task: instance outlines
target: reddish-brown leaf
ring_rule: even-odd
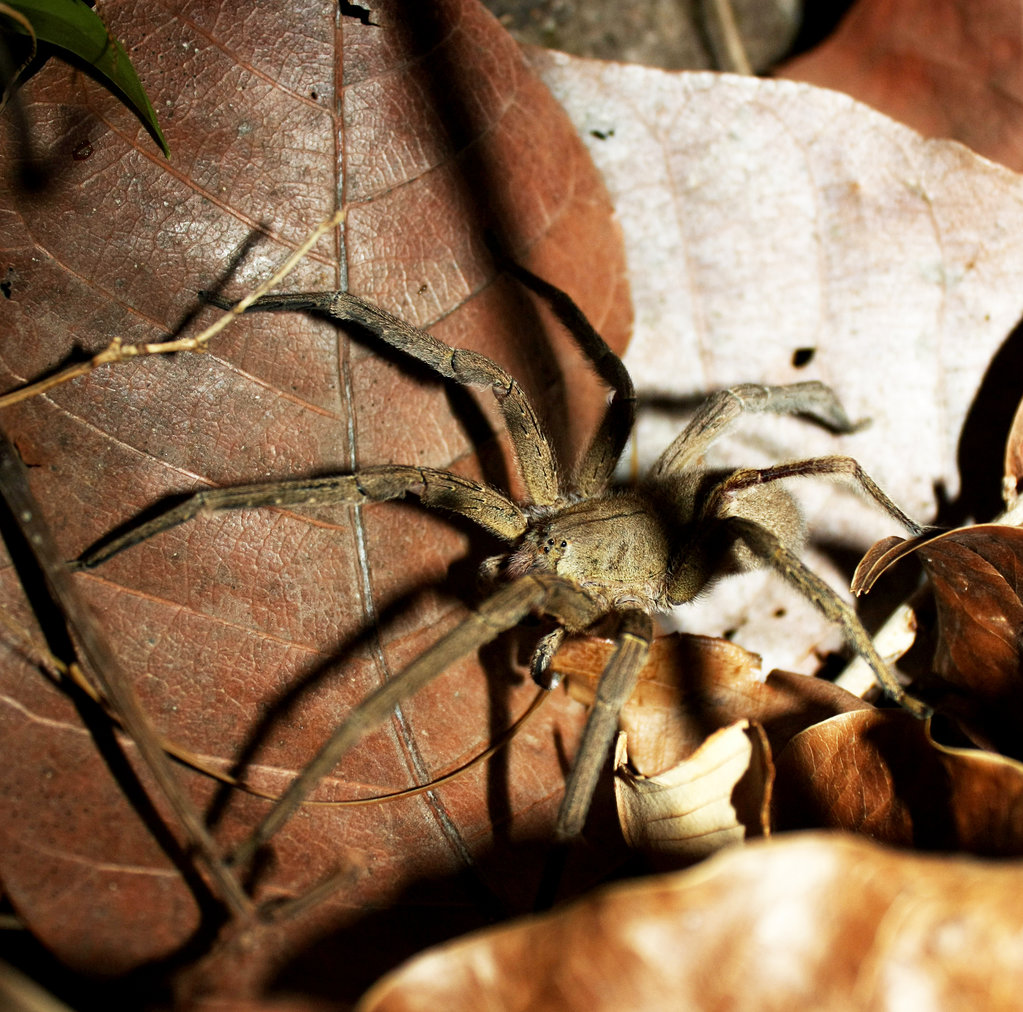
[[[957,531],[919,550],[936,597],[938,616],[938,643],[933,668],[944,683],[945,706],[979,743],[1018,758],[1023,755],[1018,732],[1023,723],[1023,655],[1020,650],[1023,621],[1023,529],[993,525],[982,525]]]
[[[367,24],[324,0],[285,4],[189,4],[175,10],[124,1],[103,7],[111,30],[141,41],[131,52],[175,153],[168,165],[120,103],[75,71],[51,64],[23,92],[24,109],[48,174],[38,190],[20,186],[11,119],[0,121],[0,241],[4,270],[2,386],[10,388],[45,373],[80,348],[94,352],[114,337],[150,341],[189,323],[198,290],[224,282],[231,294],[255,283],[341,201],[349,209],[339,249],[325,239],[286,284],[293,291],[345,286],[451,342],[493,354],[542,402],[564,453],[577,451],[604,399],[564,337],[542,324],[531,301],[498,275],[485,251],[484,229],[492,230],[530,267],[569,290],[617,348],[623,347],[629,316],[619,239],[603,188],[571,126],[493,20],[473,2],[375,4]],[[244,755],[264,788],[280,792],[349,708],[460,617],[477,558],[491,546],[448,523],[401,505],[361,510],[249,511],[199,520],[149,542],[80,579],[161,731],[225,767]],[[507,466],[479,413],[424,373],[318,319],[275,315],[239,321],[203,356],[151,359],[96,373],[7,412],[3,421],[32,470],[33,485],[69,559],[106,532],[168,496],[202,487],[397,461],[447,467],[505,482]],[[345,872],[342,889],[299,921],[224,939],[188,983],[194,993],[251,990],[307,945],[346,947],[348,971],[337,989],[354,994],[404,950],[530,898],[531,862],[508,860],[508,846],[546,833],[564,774],[550,731],[557,726],[570,752],[582,711],[558,704],[514,745],[507,763],[463,782],[386,808],[305,810],[276,838],[258,898],[289,898],[337,868]],[[70,702],[10,650],[3,665],[4,812],[0,850],[5,888],[32,930],[67,963],[94,972],[116,973],[176,953],[206,923],[156,813],[147,813],[103,760]],[[323,794],[342,797],[420,782],[480,748],[528,698],[496,654],[491,686],[474,660],[460,665],[353,753]],[[203,777],[181,774],[226,846],[236,844],[267,808],[249,797],[220,798]],[[427,878],[435,881],[391,919],[364,917]],[[30,623],[9,567],[3,591],[9,612]],[[71,157],[84,138],[94,150],[87,162]]]
[[[903,1008],[981,1008],[1003,1012],[1018,1008],[1023,949],[1014,942],[1023,926],[1017,893],[1023,884],[1019,866],[900,854],[848,837],[824,834],[782,838],[727,852],[694,870],[613,887],[555,913],[502,926],[427,952],[378,984],[359,1007],[360,1012],[416,1012],[420,1010],[585,1010],[591,1012],[680,1008],[693,1010],[822,1008],[866,1012]]]
[[[867,592],[890,565],[911,554],[917,554],[930,580],[937,606],[938,636],[933,668],[937,680],[927,687],[928,698],[950,716],[955,717],[978,743],[1020,758],[1019,728],[1023,719],[1023,662],[1020,631],[1023,627],[1023,529],[997,524],[983,524],[919,537],[908,541],[894,538],[877,543],[862,559],[853,581],[854,591]]]
[[[945,748],[932,741],[926,725],[900,710],[866,710],[837,716],[799,733],[775,760],[774,823],[775,829],[826,828],[850,830],[889,844],[928,850],[963,851],[986,856],[1018,856],[1023,854],[1023,766],[1010,759],[975,750]]]
[[[1023,167],[1023,145],[1020,141],[1021,103],[1023,96],[1023,45],[1019,30],[1019,7],[1013,0],[982,0],[972,4],[956,0],[859,0],[834,34],[812,52],[785,65],[782,75],[843,91],[930,136],[954,138],[980,153],[1018,170]]]

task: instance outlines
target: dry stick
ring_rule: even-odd
[[[43,574],[51,595],[58,606],[92,676],[114,708],[122,725],[134,741],[142,757],[184,830],[188,848],[201,859],[216,887],[220,898],[235,915],[248,918],[254,915],[254,906],[233,871],[228,868],[196,809],[177,781],[170,761],[161,748],[159,740],[126,675],[102,634],[92,610],[81,596],[44,520],[40,508],[29,488],[26,469],[6,437],[0,434],[0,490]]]
[[[53,375],[0,396],[0,409],[40,394],[80,376],[88,374],[100,366],[117,363],[140,356],[190,351],[198,353],[204,351],[209,341],[239,316],[254,302],[287,276],[322,236],[343,222],[346,211],[342,209],[329,219],[318,225],[300,247],[294,251],[275,273],[222,315],[216,322],[195,337],[174,339],[162,342],[124,345],[120,337],[114,337],[106,348],[87,361],[70,366]]]

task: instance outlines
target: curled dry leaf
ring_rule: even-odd
[[[622,831],[629,845],[658,859],[669,858],[675,867],[702,859],[724,847],[770,833],[769,816],[773,767],[766,737],[759,725],[743,720],[712,733],[692,755],[669,770],[649,778],[634,773],[627,762],[627,734],[620,734],[615,755],[615,790]]]
[[[519,1009],[600,1012],[677,1008],[694,1010],[823,1008],[867,1012],[901,1008],[980,1008],[1000,1012],[1017,1009],[1023,966],[1023,948],[1015,942],[1023,928],[1018,892],[1023,886],[1023,871],[1016,865],[901,854],[846,836],[815,834],[773,839],[719,855],[696,869],[610,888],[552,914],[492,929],[423,954],[378,984],[359,1005],[359,1012],[399,1012]]]
[[[802,731],[776,759],[772,824],[775,831],[805,828],[841,829],[865,835],[883,843],[926,850],[963,851],[982,856],[1023,856],[1023,765],[1013,760],[977,750],[945,748],[932,740],[926,724],[901,711],[872,709],[840,715]]]
[[[67,68],[50,64],[22,92],[54,169],[44,193],[20,188],[14,145],[0,141],[0,240],[5,338],[0,383],[7,390],[46,374],[71,355],[187,329],[202,287],[244,293],[342,203],[348,210],[342,235],[321,241],[287,283],[293,291],[347,287],[452,343],[493,355],[522,382],[571,456],[604,406],[604,390],[518,287],[500,277],[485,249],[484,230],[496,231],[512,254],[572,293],[613,346],[624,347],[630,314],[618,233],[607,196],[572,126],[493,19],[474,2],[374,3],[370,19],[327,2],[194,4],[180,11],[113,0],[103,10],[112,31],[143,41],[131,53],[161,116],[175,159],[166,164],[120,103]],[[344,713],[461,616],[475,584],[474,562],[491,548],[459,527],[398,503],[356,511],[248,511],[192,522],[77,578],[161,732],[225,769],[244,761],[259,786],[277,795],[312,756]],[[224,333],[207,353],[102,370],[5,411],[3,423],[31,468],[31,483],[67,558],[167,497],[207,486],[334,471],[391,461],[445,467],[505,485],[503,441],[487,398],[478,407],[349,332],[318,319],[289,314],[246,318]],[[582,708],[557,700],[492,768],[440,792],[373,809],[306,809],[279,834],[256,889],[258,902],[287,900],[339,869],[342,888],[302,917],[225,937],[185,985],[194,993],[248,994],[316,943],[344,955],[349,971],[330,982],[337,992],[356,994],[401,953],[529,899],[538,863],[520,855],[521,841],[546,835],[564,782],[554,734],[573,750]],[[0,729],[5,745],[0,860],[5,889],[32,932],[67,965],[113,975],[174,954],[217,921],[169,822],[111,770],[71,703],[14,649],[4,649]],[[533,695],[499,657],[486,675],[474,658],[405,707],[354,755],[320,796],[342,797],[417,784],[483,749]],[[205,779],[182,771],[183,782],[226,851],[239,843],[266,811],[266,802],[221,791]],[[22,627],[32,625],[13,571],[4,566],[3,605]],[[426,882],[407,913],[382,914],[414,883]],[[86,136],[94,152],[84,163],[72,154]]]
[[[665,771],[692,755],[713,732],[747,719],[761,725],[773,751],[778,752],[800,730],[839,713],[870,706],[864,701],[826,681],[776,670],[764,678],[759,657],[726,640],[676,633],[655,640],[632,697],[622,711],[621,726],[627,735],[629,764],[635,772],[649,777]],[[567,676],[571,695],[587,704],[592,701],[597,678],[610,658],[614,641],[595,637],[568,638],[554,659],[553,669]]]
[[[956,531],[923,547],[919,552],[935,593],[938,616],[938,642],[933,669],[942,682],[939,689],[946,701],[944,707],[978,743],[1020,759],[1023,755],[1019,731],[1023,723],[1023,561],[1023,529],[989,524]]]
[[[688,863],[729,844],[767,832],[773,770],[771,750],[780,751],[793,735],[838,713],[865,708],[870,705],[830,683],[802,675],[776,671],[764,678],[757,656],[725,640],[674,633],[655,640],[635,690],[619,718],[623,730],[616,759],[615,789],[622,831],[630,845],[644,850],[658,865]],[[593,637],[568,638],[554,659],[553,669],[567,676],[571,694],[587,704],[592,700],[598,678],[614,648],[614,641]]]
[[[1012,511],[1020,500],[1020,493],[1023,489],[1023,401],[1021,401],[1014,416],[1006,444],[1003,473],[1002,494],[1006,510]]]
[[[955,718],[977,743],[1020,758],[1023,754],[1019,741],[1019,728],[1023,722],[1023,657],[1020,650],[1023,610],[1023,529],[995,524],[984,524],[937,533],[927,533],[909,541],[893,538],[875,544],[858,566],[852,587],[859,593],[869,590],[878,578],[897,561],[915,552],[928,575],[937,605],[938,639],[933,668],[936,678],[928,688],[928,698],[946,714]]]

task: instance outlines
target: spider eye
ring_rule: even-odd
[[[563,548],[567,547],[567,541],[562,539],[560,547]]]

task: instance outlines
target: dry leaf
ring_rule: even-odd
[[[841,23],[837,31],[813,51],[788,63],[781,71],[784,76],[843,91],[930,136],[950,137],[969,145],[980,154],[1019,170],[1023,167],[1023,148],[1020,144],[1020,101],[1023,95],[1019,9],[1014,0],[983,0],[966,4],[954,0],[859,0]]]
[[[1016,410],[1006,443],[1002,492],[1006,510],[1012,510],[1017,504],[1020,498],[1020,492],[1023,487],[1023,400]]]
[[[429,951],[380,982],[359,1005],[359,1012],[397,1012],[519,1009],[600,1012],[679,1008],[694,1010],[778,1010],[809,1007],[862,1012],[900,1008],[977,1008],[1005,1012],[1018,1008],[1023,950],[1015,941],[1023,927],[1017,895],[1023,883],[1023,873],[1015,863],[996,864],[902,854],[845,836],[816,834],[779,838],[726,852],[693,870],[620,885],[548,915],[522,920]]]
[[[932,741],[926,724],[898,710],[866,710],[837,716],[799,733],[775,759],[774,809],[772,823],[775,831],[804,828],[832,828],[860,833],[880,842],[925,850],[962,851],[985,856],[1023,856],[1023,765],[1007,758],[976,750],[946,748]]]
[[[763,728],[772,749],[778,752],[794,734],[811,725],[845,711],[869,707],[867,703],[828,682],[776,670],[765,678],[758,657],[728,641],[676,633],[655,639],[633,695],[623,709],[619,723],[628,736],[630,767],[648,777],[664,772],[699,749],[710,734],[747,718]],[[615,649],[613,641],[596,637],[569,637],[553,660],[552,669],[566,675],[571,695],[588,705],[593,699],[597,679]]]
[[[1023,529],[997,524],[983,524],[928,534],[906,541],[894,537],[874,544],[861,561],[852,584],[857,593],[869,591],[884,572],[901,559],[916,553],[928,576],[937,604],[937,644],[933,665],[935,676],[925,688],[929,700],[947,716],[954,717],[977,743],[1020,758],[1019,729],[1023,716],[1023,681],[1021,677],[1020,632],[1023,627]]]
[[[49,66],[22,92],[52,174],[41,193],[20,189],[12,143],[0,143],[3,388],[39,377],[79,349],[97,350],[114,338],[151,340],[187,325],[201,287],[241,292],[265,275],[340,199],[348,207],[342,255],[325,239],[287,282],[291,290],[349,287],[450,342],[496,355],[542,404],[565,452],[578,447],[604,403],[604,391],[516,285],[499,278],[485,247],[484,229],[495,229],[515,256],[572,293],[616,348],[623,347],[630,319],[618,236],[605,192],[571,126],[498,26],[474,3],[376,4],[368,21],[323,0],[284,5],[200,5],[185,12],[113,2],[103,9],[113,31],[131,21],[132,55],[165,125],[175,159],[166,164],[118,102],[68,68]],[[160,730],[221,766],[247,760],[261,787],[280,793],[348,709],[461,616],[489,543],[421,510],[386,503],[362,510],[248,511],[197,521],[150,542],[80,579]],[[68,558],[152,504],[197,487],[338,470],[390,461],[448,467],[504,483],[506,468],[492,413],[343,329],[298,314],[241,320],[205,355],[143,361],[92,375],[6,412],[2,421],[32,469],[32,483]],[[338,986],[355,995],[405,951],[529,901],[540,858],[521,855],[520,841],[546,836],[564,780],[554,734],[571,750],[583,715],[579,707],[555,703],[514,745],[506,764],[476,775],[439,793],[373,809],[306,811],[278,836],[256,893],[261,901],[288,899],[341,868],[344,887],[302,920],[226,937],[186,987],[243,996],[321,938],[353,966]],[[108,767],[71,703],[10,650],[3,664],[4,809],[0,851],[5,889],[34,934],[66,964],[112,975],[172,955],[209,924],[203,894],[157,813]],[[480,751],[533,695],[498,657],[489,667],[492,684],[472,660],[408,705],[345,764],[322,794],[342,797],[407,786]],[[223,794],[204,778],[181,774],[226,849],[236,845],[267,809],[264,801]],[[389,908],[411,885],[432,878],[406,911],[367,926],[363,910]],[[4,575],[5,605],[23,626],[31,622],[10,568]],[[71,155],[85,137],[95,153],[84,163]]]
[[[660,859],[668,858],[675,867],[700,860],[724,847],[770,832],[769,811],[773,769],[767,738],[759,726],[743,720],[713,733],[692,755],[669,770],[651,777],[638,775],[629,767],[627,734],[620,734],[615,757],[615,791],[622,830],[628,844]]]

